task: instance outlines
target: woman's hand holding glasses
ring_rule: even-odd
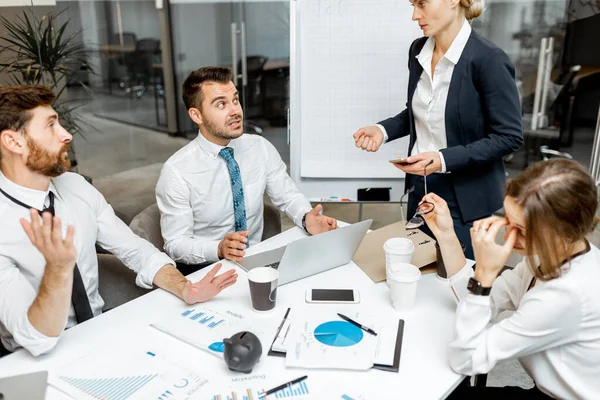
[[[455,233],[453,220],[446,202],[440,197],[432,192],[423,197],[421,204],[429,203],[434,205],[434,209],[423,216],[428,226],[434,235],[440,247],[445,267],[448,277],[452,276],[463,268],[466,262],[464,254],[464,249]]]
[[[435,206],[433,203],[426,201],[422,201],[418,206],[415,215],[405,224],[405,228],[408,230],[416,229],[424,225],[425,221],[424,216],[430,213],[434,210]],[[424,170],[423,174],[424,178],[424,185],[425,197],[428,193],[427,188],[427,175],[426,171],[428,166],[434,163],[433,159],[428,161],[424,166]]]
[[[446,202],[439,196],[434,193],[430,193],[424,196],[419,206],[426,204],[434,206],[431,211],[422,215],[422,217],[427,224],[427,225],[437,239],[440,240],[445,236],[454,235],[454,227],[453,220]]]

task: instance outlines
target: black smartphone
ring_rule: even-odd
[[[311,303],[358,303],[360,299],[359,300],[359,295],[358,290],[352,289],[310,289],[306,291],[306,302]]]

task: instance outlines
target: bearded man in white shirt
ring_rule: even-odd
[[[263,197],[265,192],[277,207],[288,215],[295,224],[302,227],[310,234],[317,234],[338,228],[336,220],[319,214],[323,208],[319,205],[312,209],[309,202],[298,190],[286,171],[286,167],[274,146],[262,137],[243,133],[243,115],[238,92],[232,80],[231,70],[223,67],[205,67],[191,73],[183,84],[183,99],[190,117],[199,128],[198,137],[172,156],[164,165],[156,188],[157,202],[161,215],[161,229],[165,244],[165,251],[177,262],[181,271],[190,272],[208,263],[224,259],[239,261],[244,257],[246,248],[261,241],[264,223],[263,218]]]
[[[215,277],[220,267],[219,263],[203,280],[192,284],[176,269],[172,260],[149,243],[135,235],[114,213],[101,194],[80,175],[67,172],[70,167],[67,152],[72,136],[60,125],[58,116],[51,106],[55,98],[51,90],[43,86],[13,86],[0,89],[0,356],[21,347],[36,355],[48,352],[55,346],[63,330],[101,314],[104,303],[98,292],[98,267],[95,248],[96,243],[116,256],[128,267],[137,273],[136,283],[143,288],[151,288],[155,285],[168,291],[190,304],[208,300],[236,281],[237,275],[233,269]]]

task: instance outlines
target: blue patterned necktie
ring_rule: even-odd
[[[225,146],[218,154],[226,161],[230,177],[231,186],[232,190],[233,206],[235,221],[235,232],[238,232],[247,230],[247,225],[243,186],[240,170],[238,165],[234,158],[233,149]]]

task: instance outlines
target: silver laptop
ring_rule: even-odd
[[[0,378],[0,400],[44,400],[46,392],[48,372],[46,371],[32,373],[3,378]]]
[[[286,284],[349,263],[352,259],[372,223],[372,218],[331,231],[294,241],[283,247],[249,256],[238,263],[246,272],[254,268],[266,266],[278,269],[279,273],[278,286]]]

